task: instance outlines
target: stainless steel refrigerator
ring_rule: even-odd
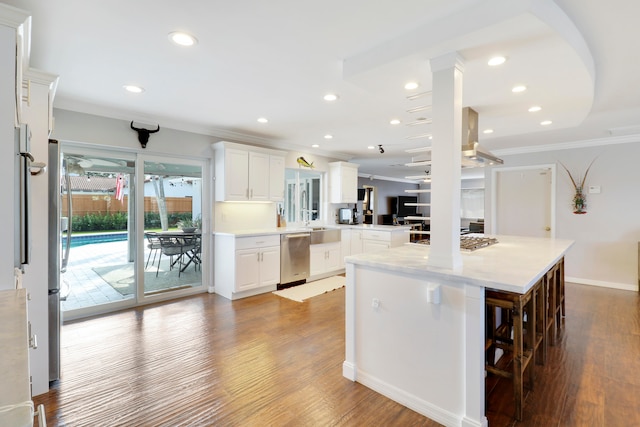
[[[62,184],[61,177],[61,156],[58,141],[50,139],[49,144],[48,168],[49,218],[49,225],[48,244],[49,248],[48,275],[49,281],[48,285],[49,347],[49,382],[55,381],[60,378],[60,349],[61,313],[60,306],[61,272],[67,261],[63,262],[61,238],[61,218],[60,209]],[[65,258],[68,259],[68,248]]]

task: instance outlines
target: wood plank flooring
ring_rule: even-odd
[[[299,303],[268,294],[231,302],[219,296],[206,294],[66,324],[62,329],[62,378],[50,392],[34,399],[36,404],[45,403],[48,426],[434,426],[438,424],[360,385],[342,377],[342,363],[344,359],[344,288]],[[550,348],[549,361],[544,367],[537,365],[535,389],[526,396],[523,423],[514,422],[511,384],[506,381],[492,385],[487,411],[490,426],[601,426],[640,425],[640,301],[637,293],[567,284],[567,317],[556,346]]]

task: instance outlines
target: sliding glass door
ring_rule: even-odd
[[[202,291],[204,273],[209,268],[203,263],[208,249],[207,239],[203,239],[203,220],[209,217],[203,210],[203,171],[208,171],[206,161],[158,157],[108,150],[95,150],[63,143],[60,158],[60,184],[58,194],[51,197],[59,197],[61,233],[57,247],[61,261],[60,281],[61,309],[68,320],[120,309],[155,300],[167,299]]]
[[[203,256],[202,221],[203,217],[202,206],[202,164],[196,162],[155,159],[145,159],[144,164],[144,269],[142,294],[147,297],[174,291],[202,287],[202,262]]]

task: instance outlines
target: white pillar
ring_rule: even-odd
[[[429,60],[433,77],[432,102],[433,119],[432,132],[431,203],[430,252],[428,265],[456,270],[462,268],[462,259],[460,253],[460,194],[462,133],[461,129],[462,115],[462,97],[463,65],[462,58],[454,52]]]

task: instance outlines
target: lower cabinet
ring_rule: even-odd
[[[409,242],[409,235],[404,228],[400,228],[394,231],[378,230],[362,230],[361,243],[362,241],[362,253],[370,253],[402,245]]]
[[[236,261],[235,265],[236,271],[235,292],[240,292],[263,286],[272,285],[278,285],[280,278],[280,246],[255,249],[245,249],[236,251]]]
[[[229,234],[216,234],[215,239],[214,287],[213,292],[229,299],[236,299],[276,290],[277,285],[280,281],[280,234],[256,236],[239,237]]]
[[[343,264],[343,259],[341,263],[341,242],[334,242],[332,243],[316,244],[310,246],[310,275],[311,277],[333,272],[340,269]]]

